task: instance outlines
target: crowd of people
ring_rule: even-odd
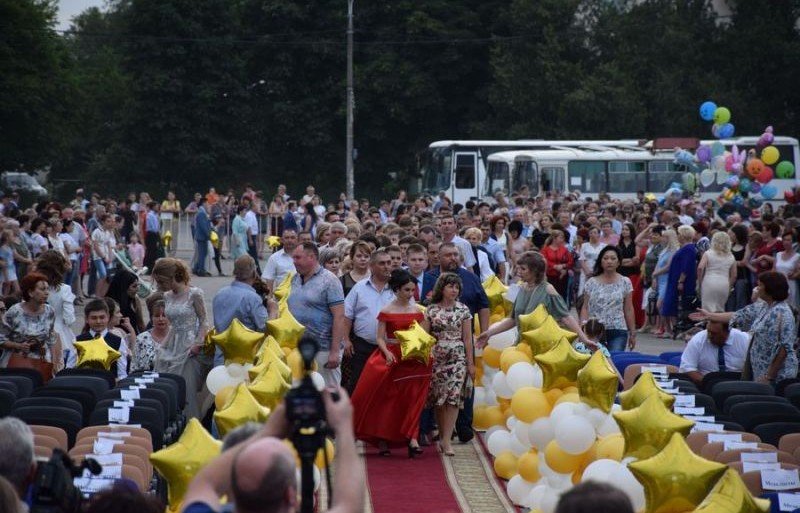
[[[582,352],[636,349],[638,332],[665,338],[683,338],[688,344],[681,370],[697,379],[714,370],[736,370],[753,380],[772,382],[797,375],[797,280],[800,276],[800,257],[795,246],[800,220],[785,206],[773,212],[769,204],[747,219],[690,197],[661,205],[640,193],[635,200],[553,193],[532,197],[523,192],[455,205],[443,194],[410,200],[402,190],[393,201],[340,200],[326,207],[310,185],[302,197],[294,200],[281,185],[269,203],[249,186],[242,195],[197,194],[185,210],[171,192],[161,204],[144,193],[118,201],[80,194],[68,204],[49,203],[25,210],[3,199],[0,250],[4,298],[0,366],[10,366],[19,354],[51,363],[53,372],[75,365],[74,342],[100,336],[123,355],[112,370],[121,378],[133,370],[153,370],[183,375],[187,383],[187,416],[204,417],[204,377],[221,358],[204,352],[206,334],[211,325],[220,333],[236,318],[253,330],[263,330],[267,320],[280,315],[272,291],[289,279],[288,310],[321,345],[316,361],[327,386],[343,386],[353,397],[355,436],[377,445],[382,456],[403,445],[413,458],[436,440],[442,453],[452,455],[451,437],[467,442],[473,435],[471,418],[476,356],[492,336],[515,326],[518,317],[543,304],[554,318],[579,336],[573,344]],[[205,265],[210,245],[218,267],[222,258],[233,259],[233,282],[217,293],[209,316],[202,289],[192,284],[191,275],[208,276]],[[182,212],[193,213],[192,230],[196,250],[190,267],[170,254],[172,241],[163,239],[164,230]],[[418,325],[437,339],[429,363],[401,358],[396,333]],[[482,283],[494,276],[515,289],[512,311],[508,318],[489,327],[489,302]],[[281,243],[268,254],[263,233],[277,234]],[[84,303],[85,326],[75,326],[75,305]],[[257,216],[270,218],[267,229]],[[151,274],[151,288],[142,273]]]

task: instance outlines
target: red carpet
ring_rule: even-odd
[[[368,489],[374,513],[459,513],[460,509],[447,480],[443,466],[435,447],[425,447],[425,453],[414,459],[409,459],[404,449],[394,449],[390,457],[380,457],[374,447],[368,447],[365,456]]]

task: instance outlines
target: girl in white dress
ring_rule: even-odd
[[[579,251],[579,259],[581,270],[578,292],[578,297],[582,296],[585,286],[586,281],[594,275],[594,268],[600,251],[607,245],[599,240],[600,233],[598,227],[591,227],[589,230],[589,240],[581,245]]]

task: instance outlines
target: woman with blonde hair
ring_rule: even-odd
[[[173,258],[162,258],[157,261],[153,268],[152,275],[160,290],[164,290],[165,313],[172,328],[163,343],[162,348],[157,355],[154,365],[155,371],[179,374],[185,378],[187,392],[185,413],[187,417],[200,417],[198,394],[204,385],[205,377],[210,369],[211,361],[202,351],[207,331],[207,317],[202,289],[190,285],[189,269],[183,261]]]
[[[652,275],[658,293],[656,306],[659,313],[659,326],[654,335],[661,337],[668,336],[664,334],[672,330],[672,319],[664,318],[661,313],[663,302],[667,291],[668,275],[672,259],[675,253],[680,247],[677,237],[677,232],[673,229],[668,229],[663,231],[662,235],[663,245],[663,250],[659,256],[655,269]]]
[[[731,289],[736,281],[737,273],[736,261],[731,250],[732,243],[728,234],[723,231],[717,231],[712,237],[710,250],[705,252],[701,258],[697,271],[700,288],[701,304],[703,309],[712,312],[720,312],[725,311],[725,305]]]

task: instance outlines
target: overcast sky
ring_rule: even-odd
[[[104,1],[102,0],[59,0],[59,10],[57,28],[59,30],[65,30],[69,28],[71,18],[85,10],[86,8],[94,6],[103,7]]]

